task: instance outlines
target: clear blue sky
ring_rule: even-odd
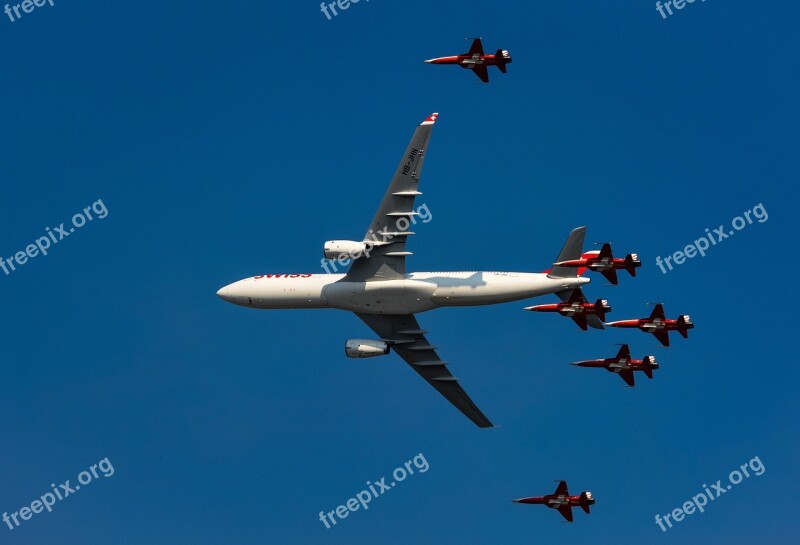
[[[12,22],[0,12],[2,67],[0,255],[8,258],[100,198],[109,211],[8,275],[0,273],[2,463],[0,511],[14,512],[107,456],[115,469],[12,531],[0,522],[1,541],[16,544],[265,543],[657,543],[777,542],[799,530],[790,495],[798,488],[797,368],[794,339],[798,177],[798,7],[796,2],[697,1],[664,21],[651,2],[484,2],[363,0],[329,22],[314,2],[56,2]],[[324,240],[362,236],[417,122],[438,111],[420,190],[434,217],[410,242],[409,270],[544,270],[554,258],[571,228],[588,224],[588,242],[610,240],[620,253],[637,250],[644,263],[638,276],[612,288],[595,275],[586,296],[610,299],[613,320],[646,315],[648,302],[663,301],[669,314],[690,313],[698,327],[667,350],[637,330],[580,331],[566,318],[522,312],[525,303],[433,311],[418,318],[474,400],[500,428],[478,430],[394,355],[360,362],[344,358],[344,339],[371,335],[356,317],[337,311],[253,311],[226,304],[214,295],[219,286],[262,273],[317,272]],[[757,455],[767,468],[664,534],[653,521]],[[329,529],[317,519],[421,451],[431,466]],[[629,342],[634,355],[655,354],[663,368],[632,390],[607,372],[569,367],[573,360],[614,355],[619,342]],[[654,258],[669,255],[761,202],[770,219],[751,225],[664,276]],[[509,49],[514,59],[505,76],[492,67],[488,86],[461,68],[422,64],[426,58],[463,52],[474,35],[483,36],[486,50]],[[590,517],[578,512],[572,526],[545,508],[511,504],[511,498],[552,492],[555,479],[567,479],[574,492],[590,488],[599,500]]]

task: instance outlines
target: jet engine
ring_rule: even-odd
[[[325,242],[324,247],[324,255],[326,259],[333,260],[345,257],[352,258],[354,259],[363,255],[368,245],[364,242],[360,242],[344,240],[333,240]]]
[[[347,357],[354,358],[367,358],[389,354],[390,347],[388,343],[384,341],[379,341],[363,339],[350,339],[346,341],[345,350]]]

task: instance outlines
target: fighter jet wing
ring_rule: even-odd
[[[571,316],[574,322],[584,331],[588,330],[587,323],[587,315],[584,313],[576,313]]]
[[[447,369],[447,363],[441,360],[436,352],[435,347],[431,346],[413,315],[385,315],[357,313],[355,314],[384,340],[390,342],[392,349],[440,393],[467,417],[481,428],[494,426],[474,403]]]
[[[575,288],[570,290],[564,290],[557,292],[557,296],[566,302],[571,303],[583,303],[588,302],[580,288]]]
[[[667,329],[657,329],[653,331],[654,336],[660,341],[662,345],[668,347],[670,346],[669,339],[669,335]]]
[[[634,374],[632,370],[628,369],[620,370],[619,375],[629,386],[634,387],[635,383]]]
[[[618,285],[618,275],[616,269],[612,268],[605,270],[601,271],[601,274],[613,285]]]
[[[593,314],[587,315],[584,313],[579,314],[575,314],[571,317],[582,330],[587,330],[587,325],[596,329],[605,329],[602,320],[597,316]],[[583,303],[588,302],[580,288],[558,291],[556,294],[562,301],[570,303],[580,302]]]
[[[604,325],[602,321],[596,314],[591,314],[586,316],[587,322],[590,327],[597,329],[605,329]]]
[[[659,319],[665,319],[665,314],[662,303],[659,303],[655,305],[653,310],[650,316],[650,320]]]
[[[561,480],[563,481],[559,481],[559,485],[558,485],[556,490],[553,494],[557,496],[562,495],[568,496],[569,494],[568,487],[566,481]]]
[[[563,505],[559,507],[558,506],[558,510],[561,515],[569,522],[573,522],[573,515],[571,506],[567,505]]]
[[[622,344],[620,349],[617,355],[617,359],[624,359],[629,360],[631,359],[631,355],[628,344]]]
[[[479,65],[475,65],[471,68],[477,76],[485,83],[489,82],[488,68],[484,63]]]
[[[418,126],[363,240],[373,246],[368,256],[364,255],[354,260],[347,274],[346,281],[365,281],[402,279],[405,274],[405,257],[411,253],[406,250],[406,238],[414,233],[410,230],[412,219],[418,214],[414,210],[415,196],[422,194],[417,190],[426,151],[432,128],[438,116],[437,112],[433,113]]]
[[[473,42],[467,54],[471,56],[477,55],[484,56],[484,51],[482,46],[482,42],[480,37],[474,38]]]

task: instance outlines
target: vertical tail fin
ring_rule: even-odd
[[[659,367],[654,357],[649,355],[644,357],[643,362],[642,369],[645,374],[649,379],[653,379],[653,370]]]
[[[608,300],[598,299],[594,306],[595,310],[595,314],[599,317],[601,321],[605,322],[606,318],[606,310],[605,310],[608,306]]]
[[[626,271],[632,276],[635,277],[636,275],[636,268],[641,266],[641,262],[639,259],[637,254],[632,253],[627,255],[624,262]]]
[[[590,505],[595,502],[591,492],[585,491],[580,496],[581,503],[580,505],[583,510],[588,514],[590,514]]]
[[[585,226],[575,229],[571,232],[558,257],[555,262],[560,262],[580,259],[581,258],[586,230]],[[553,267],[548,276],[552,278],[573,278],[579,276],[579,270],[575,267],[556,266]]]
[[[502,73],[506,73],[506,64],[512,62],[512,60],[508,52],[509,51],[498,49],[495,54],[495,58],[496,64]]]
[[[693,324],[689,315],[680,315],[677,321],[678,325],[678,331],[684,338],[688,338],[688,329],[692,328]]]

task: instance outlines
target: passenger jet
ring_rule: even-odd
[[[565,299],[575,289],[590,282],[589,278],[579,277],[577,268],[554,266],[546,273],[473,271],[467,272],[406,272],[406,258],[411,255],[406,246],[408,238],[414,234],[409,228],[415,214],[414,201],[420,195],[419,182],[432,128],[439,114],[433,113],[418,126],[364,237],[359,241],[332,240],[325,243],[323,253],[328,260],[348,255],[354,261],[346,274],[269,274],[250,277],[221,288],[216,294],[227,302],[258,309],[329,308],[351,311],[376,333],[377,339],[352,339],[345,342],[346,356],[353,358],[366,358],[395,352],[460,411],[480,427],[492,427],[492,423],[471,400],[426,337],[427,332],[417,322],[416,314],[442,307],[486,305],[515,301],[554,293]],[[560,262],[581,258],[586,227],[579,227],[572,231],[556,261]]]

